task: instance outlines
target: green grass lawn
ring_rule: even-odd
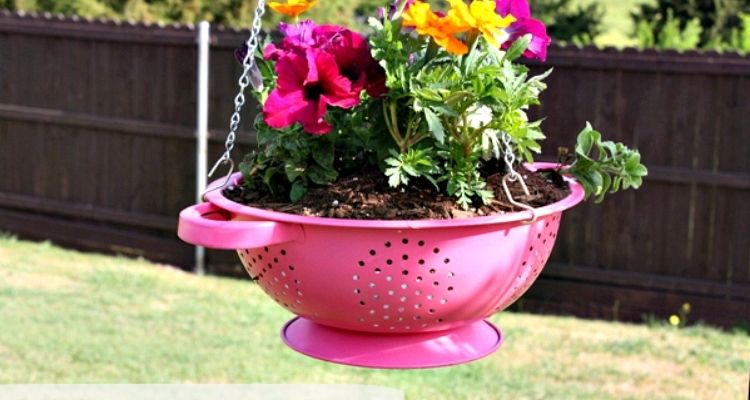
[[[726,333],[703,326],[679,330],[665,326],[642,326],[568,318],[506,313],[492,319],[504,329],[507,342],[491,357],[469,365],[444,369],[416,371],[369,370],[326,364],[300,355],[285,347],[278,338],[278,329],[292,316],[265,297],[258,287],[246,281],[196,276],[143,261],[78,253],[48,245],[0,238],[0,383],[354,383],[383,385],[405,390],[409,399],[493,399],[498,398],[559,399],[654,398],[684,399],[744,399],[747,393],[750,364],[750,340],[745,332]]]

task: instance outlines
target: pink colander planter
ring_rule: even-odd
[[[219,190],[207,192],[207,201],[181,211],[178,235],[186,242],[211,248],[237,250],[245,269],[271,298],[298,317],[288,322],[281,332],[284,342],[297,351],[316,358],[343,364],[382,368],[425,368],[460,364],[481,358],[495,351],[502,343],[502,332],[484,319],[506,308],[520,297],[540,274],[553,248],[563,211],[581,202],[585,193],[578,183],[569,179],[571,194],[561,201],[536,210],[537,220],[529,224],[530,212],[524,212],[459,220],[381,221],[345,220],[291,215],[244,206],[226,199]],[[549,168],[554,164],[537,163],[529,168]],[[239,174],[232,177],[235,184],[241,178]]]

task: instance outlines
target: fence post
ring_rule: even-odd
[[[202,202],[202,196],[207,184],[208,140],[208,115],[209,77],[210,23],[202,20],[199,24],[198,36],[197,40],[198,46],[197,107],[197,124],[196,135],[197,141],[196,174],[196,194],[197,202]],[[205,274],[205,248],[197,246],[195,250],[195,273],[200,275]]]

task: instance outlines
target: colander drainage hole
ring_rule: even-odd
[[[282,249],[280,252],[281,255],[284,256],[286,255],[286,250]]]
[[[452,291],[455,289],[451,286],[447,288],[448,291]]]
[[[387,259],[386,262],[388,265],[392,265],[393,263],[392,259]]]
[[[294,271],[295,269],[295,267],[291,265],[288,267],[290,271]]]
[[[355,275],[357,274],[353,275],[352,279],[355,281],[358,281],[360,279],[359,276],[360,275]]]
[[[405,277],[406,276],[409,274],[409,271],[407,270],[403,270],[402,273]]]
[[[405,245],[409,243],[409,240],[407,238],[403,238],[405,239],[402,239],[402,243]]]
[[[371,256],[375,256],[376,255],[376,251],[373,249],[372,248],[369,252],[369,253]]]
[[[417,262],[421,265],[424,265],[425,264],[425,260],[423,259],[421,259]]]
[[[393,277],[389,275],[389,276],[386,277],[386,280],[387,282],[391,282],[393,279]]]
[[[384,244],[387,248],[391,247],[392,244],[390,243],[392,242],[386,241]]]
[[[425,242],[422,240],[421,239],[418,243],[418,247],[419,246],[421,247],[425,245]]]
[[[395,291],[393,290],[389,290],[388,293],[388,295],[393,296],[395,293]]]
[[[434,269],[431,269],[429,270],[430,274],[434,274],[436,273],[436,269],[432,268]]]
[[[416,278],[416,281],[417,283],[421,283],[423,279],[420,275],[419,277]]]
[[[400,285],[401,289],[405,289],[404,290],[408,288],[408,285],[404,283]]]
[[[274,263],[279,263],[278,257],[277,259],[276,257],[273,259]]]
[[[361,267],[363,267],[367,264],[363,261],[361,259],[358,263],[358,265]]]
[[[376,286],[377,285],[373,282],[370,282],[369,285],[370,288],[375,288]]]
[[[354,288],[354,293],[356,294],[360,294],[361,292],[361,290],[357,288],[355,290]]]
[[[437,281],[433,282],[433,285],[437,287],[438,285],[439,287],[439,283],[440,282]]]
[[[268,247],[264,247],[264,250],[267,254],[269,252],[269,248]]]
[[[408,261],[409,256],[407,254],[403,254],[405,255],[402,255],[402,259],[406,261],[407,259]]]
[[[449,264],[450,263],[450,259],[449,258],[445,258],[444,261],[445,264]]]
[[[366,302],[365,301],[361,301],[358,303],[362,306],[366,306]]]
[[[433,308],[429,309],[428,311],[430,314],[434,314],[435,313],[435,309],[431,309]]]
[[[440,252],[440,249],[438,248],[434,248],[433,251],[436,255],[437,254]]]
[[[374,274],[379,274],[383,271],[379,268],[375,268],[374,272],[376,273]]]
[[[451,278],[455,276],[455,273],[453,272],[449,272],[448,275],[448,277],[452,277]]]

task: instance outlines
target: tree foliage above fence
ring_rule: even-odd
[[[632,15],[636,28],[636,36],[641,46],[645,48],[655,47],[682,50],[700,48],[720,50],[737,50],[746,52],[750,51],[750,0],[659,0],[653,4],[642,4],[637,12]]]
[[[257,0],[0,0],[0,7],[12,10],[60,13],[66,15],[76,15],[87,18],[100,18],[123,19],[154,23],[159,22],[169,22],[192,23],[203,20],[238,28],[250,26],[252,13]],[[588,44],[601,32],[602,11],[600,6],[594,3],[584,6],[575,4],[576,0],[531,0],[530,2],[535,14],[541,18],[549,28],[549,34],[558,41]],[[351,25],[358,25],[357,28],[365,28],[366,17],[374,15],[378,7],[388,4],[391,0],[323,0],[305,16],[324,22]],[[266,17],[269,27],[277,17],[269,13]],[[442,1],[433,1],[439,5]]]

